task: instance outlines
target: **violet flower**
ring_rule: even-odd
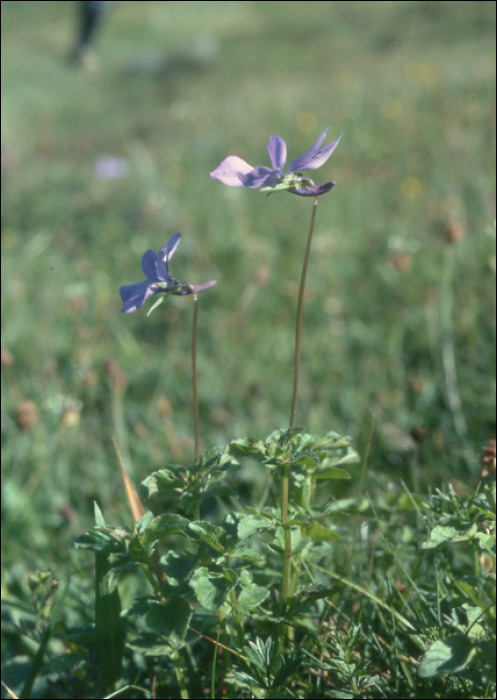
[[[152,250],[148,250],[142,257],[142,269],[147,279],[135,284],[121,286],[119,291],[123,302],[122,312],[129,313],[135,311],[143,305],[146,299],[153,295],[161,293],[180,295],[197,294],[215,285],[218,281],[212,281],[198,285],[191,285],[187,282],[172,278],[169,272],[169,262],[175,251],[181,238],[181,233],[176,233],[169,240],[166,246],[162,247],[157,256]],[[149,313],[164,299],[162,298],[150,309]]]
[[[245,161],[237,156],[229,156],[223,160],[217,169],[210,173],[211,179],[217,179],[228,186],[239,187],[258,188],[269,194],[278,191],[287,191],[302,196],[316,196],[329,191],[336,183],[331,181],[322,185],[317,185],[309,178],[304,177],[300,171],[317,169],[325,163],[338,145],[341,135],[330,144],[320,148],[330,127],[327,127],[322,133],[313,146],[303,155],[290,163],[289,172],[285,173],[283,169],[287,158],[287,147],[285,142],[281,137],[271,136],[267,145],[268,152],[273,167],[259,166],[254,168]]]
[[[128,162],[124,159],[105,154],[97,158],[94,164],[94,171],[96,176],[100,181],[119,179],[125,176],[128,171]]]

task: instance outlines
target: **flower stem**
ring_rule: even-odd
[[[193,295],[194,299],[193,326],[192,335],[192,362],[193,384],[194,421],[194,436],[195,444],[194,463],[196,464],[199,458],[199,420],[198,401],[197,378],[196,356],[197,336],[198,301],[197,295],[194,291]]]
[[[283,569],[281,585],[281,614],[283,618],[286,612],[287,602],[289,596],[292,568],[292,541],[291,528],[288,521],[288,507],[290,466],[288,463],[282,466],[281,485],[281,523],[283,528],[284,540],[283,565]],[[280,653],[284,648],[286,643],[285,639],[293,639],[293,629],[283,622],[280,626]]]
[[[189,696],[181,664],[180,653],[177,649],[174,651],[173,658],[174,668],[176,677],[180,690],[182,700],[188,700]]]
[[[291,563],[292,547],[290,526],[288,524],[288,503],[289,479],[290,465],[284,465],[282,469],[281,486],[281,519],[284,532],[284,564],[282,582],[281,599],[283,606],[288,597],[289,590],[291,567]]]
[[[308,239],[304,259],[300,285],[297,309],[295,341],[295,356],[294,379],[294,386],[289,428],[295,427],[298,391],[299,370],[300,358],[300,350],[302,323],[303,305],[306,278],[313,232],[318,202],[318,198],[315,196],[313,206]]]

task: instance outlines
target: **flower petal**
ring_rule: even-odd
[[[209,288],[217,284],[217,280],[213,280],[199,285],[192,285],[195,292],[198,293],[204,291]]]
[[[325,129],[321,134],[317,140],[311,147],[308,151],[299,158],[291,162],[290,168],[290,172],[294,172],[300,170],[304,168],[308,162],[311,162],[312,158],[316,153],[318,151],[326,136],[327,131],[332,127],[330,126]]]
[[[180,241],[181,237],[181,233],[175,233],[169,240],[165,247],[160,249],[159,256],[167,263],[172,257]]]
[[[159,291],[159,289],[152,283],[148,279],[139,283],[121,286],[119,290],[123,303],[122,312],[128,313],[133,312],[142,306],[147,298]]]
[[[155,266],[155,268],[157,275],[157,279],[168,281],[171,279],[169,272],[169,262],[179,244],[181,237],[181,233],[176,233],[171,237],[166,245],[160,249]]]
[[[271,136],[267,145],[268,152],[274,169],[281,170],[286,163],[287,155],[287,147],[285,141],[281,137],[275,136]]]
[[[266,166],[259,166],[251,170],[248,174],[240,176],[243,186],[250,188],[257,188],[265,186],[271,186],[277,184],[280,180],[279,170],[274,170]]]
[[[337,184],[333,181],[320,185],[297,186],[289,190],[291,193],[302,196],[317,196],[325,193],[329,191]]]
[[[329,127],[324,130],[314,145],[302,156],[293,161],[290,166],[290,172],[294,172],[307,169],[315,169],[323,165],[331,155],[337,146],[341,138],[342,134],[335,141],[321,149],[319,149],[327,133]]]
[[[217,281],[211,281],[198,285],[189,285],[185,283],[183,286],[179,287],[177,291],[173,292],[173,294],[178,295],[188,295],[194,293],[198,293],[204,291],[209,288],[217,284]]]
[[[210,173],[210,178],[219,180],[224,184],[237,187],[239,186],[243,186],[240,176],[245,175],[254,168],[237,156],[227,156],[218,167],[218,168]]]
[[[141,262],[142,270],[145,275],[149,280],[154,279],[156,274],[155,265],[157,258],[156,254],[153,250],[149,250],[143,255]]]

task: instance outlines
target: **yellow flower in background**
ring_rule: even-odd
[[[421,195],[423,190],[423,186],[420,180],[414,177],[407,177],[402,181],[401,185],[402,193],[407,197],[413,199]]]
[[[399,99],[393,98],[387,98],[382,102],[381,107],[381,111],[383,116],[388,119],[393,120],[399,118],[403,113],[403,107],[402,103]]]

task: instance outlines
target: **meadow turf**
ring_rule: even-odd
[[[290,160],[304,153],[329,124],[328,142],[345,132],[334,155],[315,175],[316,182],[336,180],[336,187],[319,202],[306,294],[298,423],[316,434],[332,430],[349,436],[362,459],[369,449],[366,478],[336,483],[336,496],[360,497],[390,488],[400,495],[399,479],[421,494],[452,482],[460,494],[479,483],[481,450],[495,432],[495,3],[491,2],[127,2],[112,8],[96,40],[99,69],[90,73],[67,61],[75,30],[75,2],[2,2],[2,588],[5,596],[20,595],[30,571],[81,566],[82,555],[71,550],[74,539],[93,524],[95,500],[109,523],[131,523],[111,437],[115,434],[128,470],[136,484],[166,463],[188,463],[194,450],[190,356],[191,298],[175,298],[152,313],[120,314],[119,286],[142,280],[140,258],[149,247],[157,252],[177,230],[184,235],[171,269],[196,284],[217,278],[219,284],[199,298],[198,360],[201,440],[203,450],[248,435],[263,437],[288,424],[292,386],[295,305],[312,200],[283,193],[266,197],[256,190],[228,188],[208,176],[225,157],[234,153],[254,165],[270,165],[265,143],[273,133],[287,140]],[[99,180],[94,163],[104,153],[127,160],[128,171],[121,179]],[[247,463],[234,482],[244,500],[263,489],[263,472]],[[19,646],[10,640],[2,653],[7,657]]]

